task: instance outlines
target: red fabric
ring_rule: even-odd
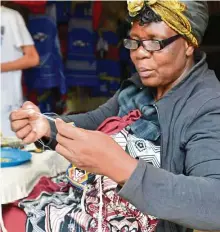
[[[107,119],[99,126],[97,130],[100,131],[101,131],[109,135],[111,135],[119,132],[127,126],[131,124],[133,122],[137,121],[141,116],[141,112],[138,110],[134,110],[130,112],[129,113],[129,114],[122,117],[112,117]]]
[[[67,39],[66,39],[68,36],[68,24],[62,24],[58,26],[58,30],[60,43],[61,52],[64,59],[65,60],[67,56]]]
[[[94,30],[98,30],[100,19],[102,11],[102,2],[100,1],[94,1],[93,6],[93,28]]]
[[[45,13],[46,6],[46,2],[48,2],[44,0],[36,1],[30,0],[32,1],[27,1],[13,0],[13,2],[18,3],[16,4],[22,5],[26,7],[33,13],[37,14],[41,14]]]
[[[115,61],[119,61],[119,51],[118,47],[117,47],[113,45],[108,45],[109,47],[108,46],[108,51],[105,58],[105,59],[109,60],[107,59]]]
[[[8,232],[25,232],[25,226],[27,217],[24,211],[17,206],[19,202],[18,200],[17,202],[3,206],[3,219],[5,227],[6,228]],[[51,181],[51,179],[46,177],[42,177],[34,188],[33,190],[30,194],[26,199],[35,199],[44,191],[50,193],[61,191],[64,192],[68,190],[69,185],[67,184],[63,184],[59,185]]]
[[[25,232],[25,228],[26,220],[27,217],[23,210],[22,210],[19,208],[14,204],[8,204],[10,205],[3,206],[2,211],[3,209],[3,219],[5,227],[6,228],[8,232]]]
[[[68,189],[69,185],[65,183],[63,183],[59,185],[51,181],[51,179],[47,177],[42,177],[38,183],[34,188],[33,190],[26,199],[36,199],[43,191],[46,192],[50,193],[59,192],[66,192]]]
[[[36,91],[37,90],[33,90],[29,91],[28,88],[26,94],[27,100],[28,100],[32,102],[37,105],[39,104],[38,101],[37,97],[38,95]]]

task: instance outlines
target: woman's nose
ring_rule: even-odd
[[[134,52],[135,52],[136,59],[145,59],[145,58],[149,59],[152,55],[153,54],[145,49],[144,48],[141,44]]]

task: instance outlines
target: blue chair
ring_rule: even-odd
[[[55,22],[48,16],[34,16],[29,20],[28,28],[35,42],[36,48],[40,56],[40,66],[24,71],[24,79],[29,89],[47,89],[55,87],[59,87],[62,94],[66,93],[65,78],[63,70],[62,58],[60,52],[58,40],[57,30]]]
[[[72,17],[76,18],[91,19],[92,19],[92,3],[93,5],[92,1],[87,1],[89,2],[80,2],[75,5],[75,9],[73,14]]]
[[[110,44],[116,46],[117,46],[119,42],[119,38],[118,38],[117,34],[111,31],[104,31],[102,34],[103,38]]]
[[[68,42],[68,50],[67,59],[71,59],[75,58],[75,55],[79,55],[83,56],[94,57],[94,40],[93,33],[90,32],[83,28],[74,28],[70,33],[69,31]]]
[[[65,65],[65,69],[66,83],[68,87],[75,86],[96,86],[98,83],[98,79],[96,73],[96,58],[94,52],[94,45],[95,37],[92,26],[92,21],[89,19],[73,18],[69,21],[68,30],[68,49],[67,60]]]
[[[66,78],[66,82],[68,87],[73,86],[85,86],[92,87],[97,85],[98,83],[98,79],[96,73],[96,60],[92,57],[79,56],[75,55],[72,60],[67,60],[66,65],[65,74]]]
[[[100,87],[98,87],[93,91],[94,95],[107,96],[112,96],[113,93],[120,87],[121,67],[119,59],[119,49],[117,53],[119,39],[116,33],[109,31],[103,31],[102,33],[102,37],[104,41],[108,44],[108,50],[103,58],[100,57],[97,61],[97,74],[100,80]],[[100,40],[98,35],[97,34],[96,41]],[[115,49],[112,52],[111,49]]]
[[[57,22],[60,23],[67,23],[70,17],[71,13],[71,1],[56,1],[54,2],[56,6],[56,14]],[[47,2],[50,4],[50,1]]]

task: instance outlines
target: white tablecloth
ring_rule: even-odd
[[[54,151],[46,151],[42,153],[32,153],[32,160],[25,164],[19,166],[7,168],[0,168],[0,203],[5,204],[10,203],[28,196],[33,189],[33,188],[42,176],[46,176],[51,177],[56,176],[58,173],[65,172],[70,162],[68,161]]]

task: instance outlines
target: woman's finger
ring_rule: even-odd
[[[56,141],[61,145],[67,148],[68,147],[72,145],[73,139],[65,137],[59,133],[58,133],[56,137]]]
[[[32,102],[28,101],[24,102],[24,104],[22,105],[22,109],[28,110],[26,109],[31,109],[35,111],[40,112],[39,108],[34,104]]]
[[[32,143],[36,141],[36,132],[34,132],[33,130],[27,135],[28,136],[24,138],[23,141],[25,144],[29,144]]]
[[[29,122],[28,119],[23,119],[21,120],[17,120],[12,122],[11,127],[12,131],[16,132],[28,125]]]
[[[74,163],[75,157],[74,159],[75,155],[74,156],[73,152],[70,151],[65,147],[58,143],[56,146],[55,151],[56,149],[56,152],[63,156],[68,160],[69,160],[69,161]]]
[[[83,129],[79,128],[76,127],[69,124],[70,123],[65,123],[65,122],[58,118],[55,122],[57,129],[59,133],[60,134],[64,137],[76,140],[80,139],[84,139],[87,138],[87,131]]]
[[[12,121],[24,119],[28,119],[29,118],[29,114],[27,110],[16,110],[18,111],[13,111],[10,115],[10,120]]]
[[[29,124],[27,125],[23,128],[21,129],[16,132],[16,136],[21,139],[23,139],[27,137],[30,133],[32,130],[31,124],[30,126]]]

